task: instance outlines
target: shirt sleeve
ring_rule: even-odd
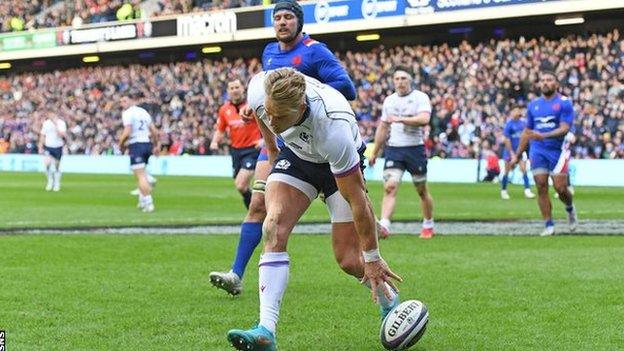
[[[122,117],[123,127],[132,125],[132,119],[130,114],[127,110],[122,113]]]
[[[349,123],[343,120],[332,120],[329,126],[326,130],[324,137],[316,141],[320,144],[318,147],[319,152],[329,164],[331,170],[335,177],[341,177],[346,176],[358,170],[360,165],[360,159],[352,137],[353,132]]]
[[[318,76],[320,81],[331,86],[343,94],[346,99],[351,101],[356,99],[356,91],[354,85],[343,66],[341,64],[329,49],[322,43],[317,43],[312,46],[313,50],[313,61],[317,69]]]
[[[574,119],[574,109],[572,103],[572,102],[569,98],[565,100],[562,100],[561,113],[561,117],[560,121],[563,122],[567,123],[568,125],[572,126]]]
[[[430,100],[428,95],[424,93],[420,93],[419,95],[418,93],[418,98],[416,101],[417,107],[416,109],[417,113],[426,112],[431,113],[432,109]]]
[[[59,124],[58,125],[58,130],[63,133],[67,131],[67,127],[65,122],[61,120]]]

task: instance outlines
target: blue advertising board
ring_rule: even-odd
[[[317,2],[301,3],[304,13],[304,23],[309,24],[318,24],[351,20],[369,20],[378,18],[418,14],[429,14],[439,12],[475,9],[482,8],[559,1],[561,0],[344,0],[330,1],[322,0]],[[264,22],[266,27],[272,27],[272,7],[265,9]]]

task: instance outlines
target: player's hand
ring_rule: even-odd
[[[381,287],[383,294],[389,299],[392,297],[387,287],[384,283],[386,283],[397,292],[400,292],[391,279],[394,279],[402,283],[402,278],[393,272],[392,272],[383,258],[381,258],[377,261],[371,262],[364,264],[364,277],[361,282],[363,284],[367,282],[370,282],[372,297],[374,301],[378,301],[377,288]]]
[[[240,111],[240,115],[243,120],[243,121],[247,123],[252,121],[254,118],[253,114],[253,110],[248,106],[244,106]]]
[[[160,148],[159,146],[155,146],[152,151],[152,154],[155,156],[159,156],[160,154]]]
[[[254,146],[257,149],[262,149],[264,146],[264,141],[261,137],[261,139],[257,140]]]
[[[215,142],[211,142],[210,146],[209,147],[210,150],[215,151],[219,149],[219,147],[217,143]]]
[[[38,147],[38,154],[43,154],[44,152],[44,148],[42,147]]]
[[[122,144],[120,144],[118,145],[120,152],[121,150],[122,155],[126,153],[126,146]]]
[[[370,166],[373,167],[374,167],[375,163],[376,163],[377,155],[373,155],[375,154],[371,155],[369,159],[368,160]]]
[[[386,122],[389,123],[394,123],[401,122],[401,121],[400,117],[392,115],[388,116],[387,115]]]

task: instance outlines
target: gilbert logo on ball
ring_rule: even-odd
[[[380,332],[380,337],[382,345],[388,350],[405,350],[412,346],[421,338],[425,331],[428,321],[428,309],[423,303],[417,300],[406,300],[390,312],[383,321]]]

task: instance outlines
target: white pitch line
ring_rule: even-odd
[[[175,234],[179,235],[188,234],[223,235],[238,234],[240,230],[240,225],[206,225],[204,226],[180,227],[117,227],[113,228],[53,229],[8,230],[0,231],[0,235],[5,234],[92,234],[96,235],[117,234],[129,234],[164,235]],[[479,222],[461,221],[445,222],[436,222],[436,234],[446,235],[538,235],[542,230],[544,224],[540,221],[513,221]],[[595,234],[624,235],[624,220],[587,220],[580,222],[575,234]],[[328,234],[331,229],[331,224],[301,224],[296,226],[293,232],[297,234]],[[394,222],[392,226],[392,234],[420,234],[421,222]],[[567,225],[564,221],[556,222],[556,233],[565,234],[569,233]]]

